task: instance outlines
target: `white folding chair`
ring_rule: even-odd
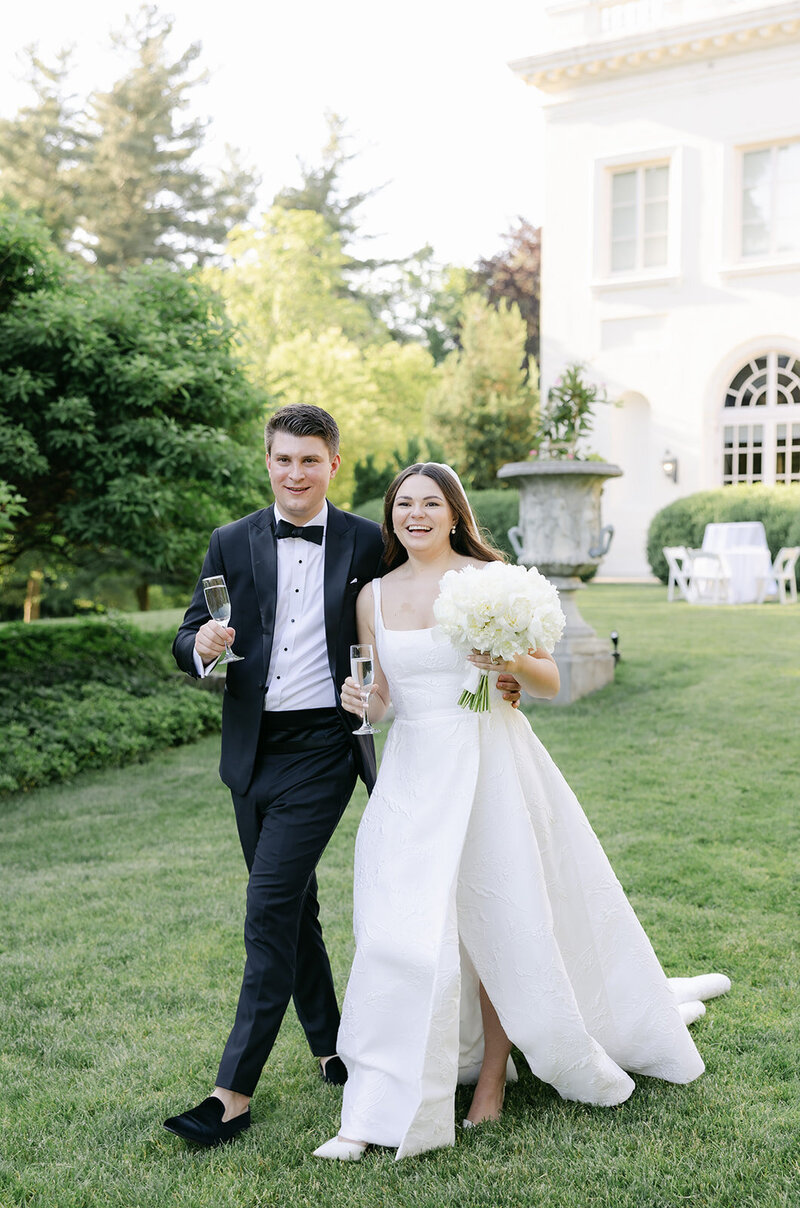
[[[795,569],[800,553],[800,546],[796,547],[782,547],[778,552],[771,568],[770,577],[777,581],[780,604],[796,603],[798,598]],[[763,595],[759,598],[763,601]]]
[[[694,603],[726,603],[730,601],[731,575],[724,554],[702,549],[686,549],[690,565],[690,600]]]
[[[682,546],[676,547],[663,547],[662,551],[668,563],[669,572],[667,601],[672,602],[674,598],[674,591],[677,586],[681,596],[686,600],[690,601],[690,582],[689,575],[690,565],[686,548]]]

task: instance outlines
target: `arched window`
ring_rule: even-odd
[[[800,358],[773,350],[750,360],[738,370],[728,387],[724,402],[723,431],[723,484],[762,483],[768,484],[800,482]]]

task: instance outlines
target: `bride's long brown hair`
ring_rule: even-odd
[[[450,545],[455,552],[480,561],[505,561],[505,555],[491,544],[485,535],[478,530],[459,480],[450,472],[437,463],[415,463],[400,472],[388,488],[384,501],[383,535],[385,548],[384,553],[384,564],[387,571],[393,569],[407,560],[408,554],[396,536],[392,523],[393,506],[402,484],[412,475],[427,476],[437,484],[454,515],[456,524],[455,533],[450,533]]]

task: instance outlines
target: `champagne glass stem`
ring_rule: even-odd
[[[369,718],[368,714],[369,710],[369,692],[362,692],[362,697],[363,711],[362,724],[369,727]]]

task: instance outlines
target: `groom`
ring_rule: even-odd
[[[204,1147],[226,1142],[250,1126],[249,1104],[291,997],[324,1080],[343,1084],[347,1072],[335,1053],[339,1013],[319,920],[315,868],[349,800],[359,774],[370,789],[376,776],[373,740],[351,736],[359,720],[342,709],[338,689],[349,673],[349,645],[356,641],[355,600],[362,586],[378,574],[383,550],[379,525],[333,507],[325,495],[340,466],[338,427],[331,415],[316,406],[295,404],[276,412],[266,426],[266,464],[276,503],[213,532],[200,577],[224,575],[230,595],[232,629],[209,618],[200,581],[172,647],[178,665],[190,675],[205,676],[229,643],[244,660],[228,665],[223,703],[220,775],[231,791],[238,831],[249,873],[245,927],[246,964],[234,1025],[224,1049],[213,1093],[196,1107],[165,1121],[167,1130]]]

